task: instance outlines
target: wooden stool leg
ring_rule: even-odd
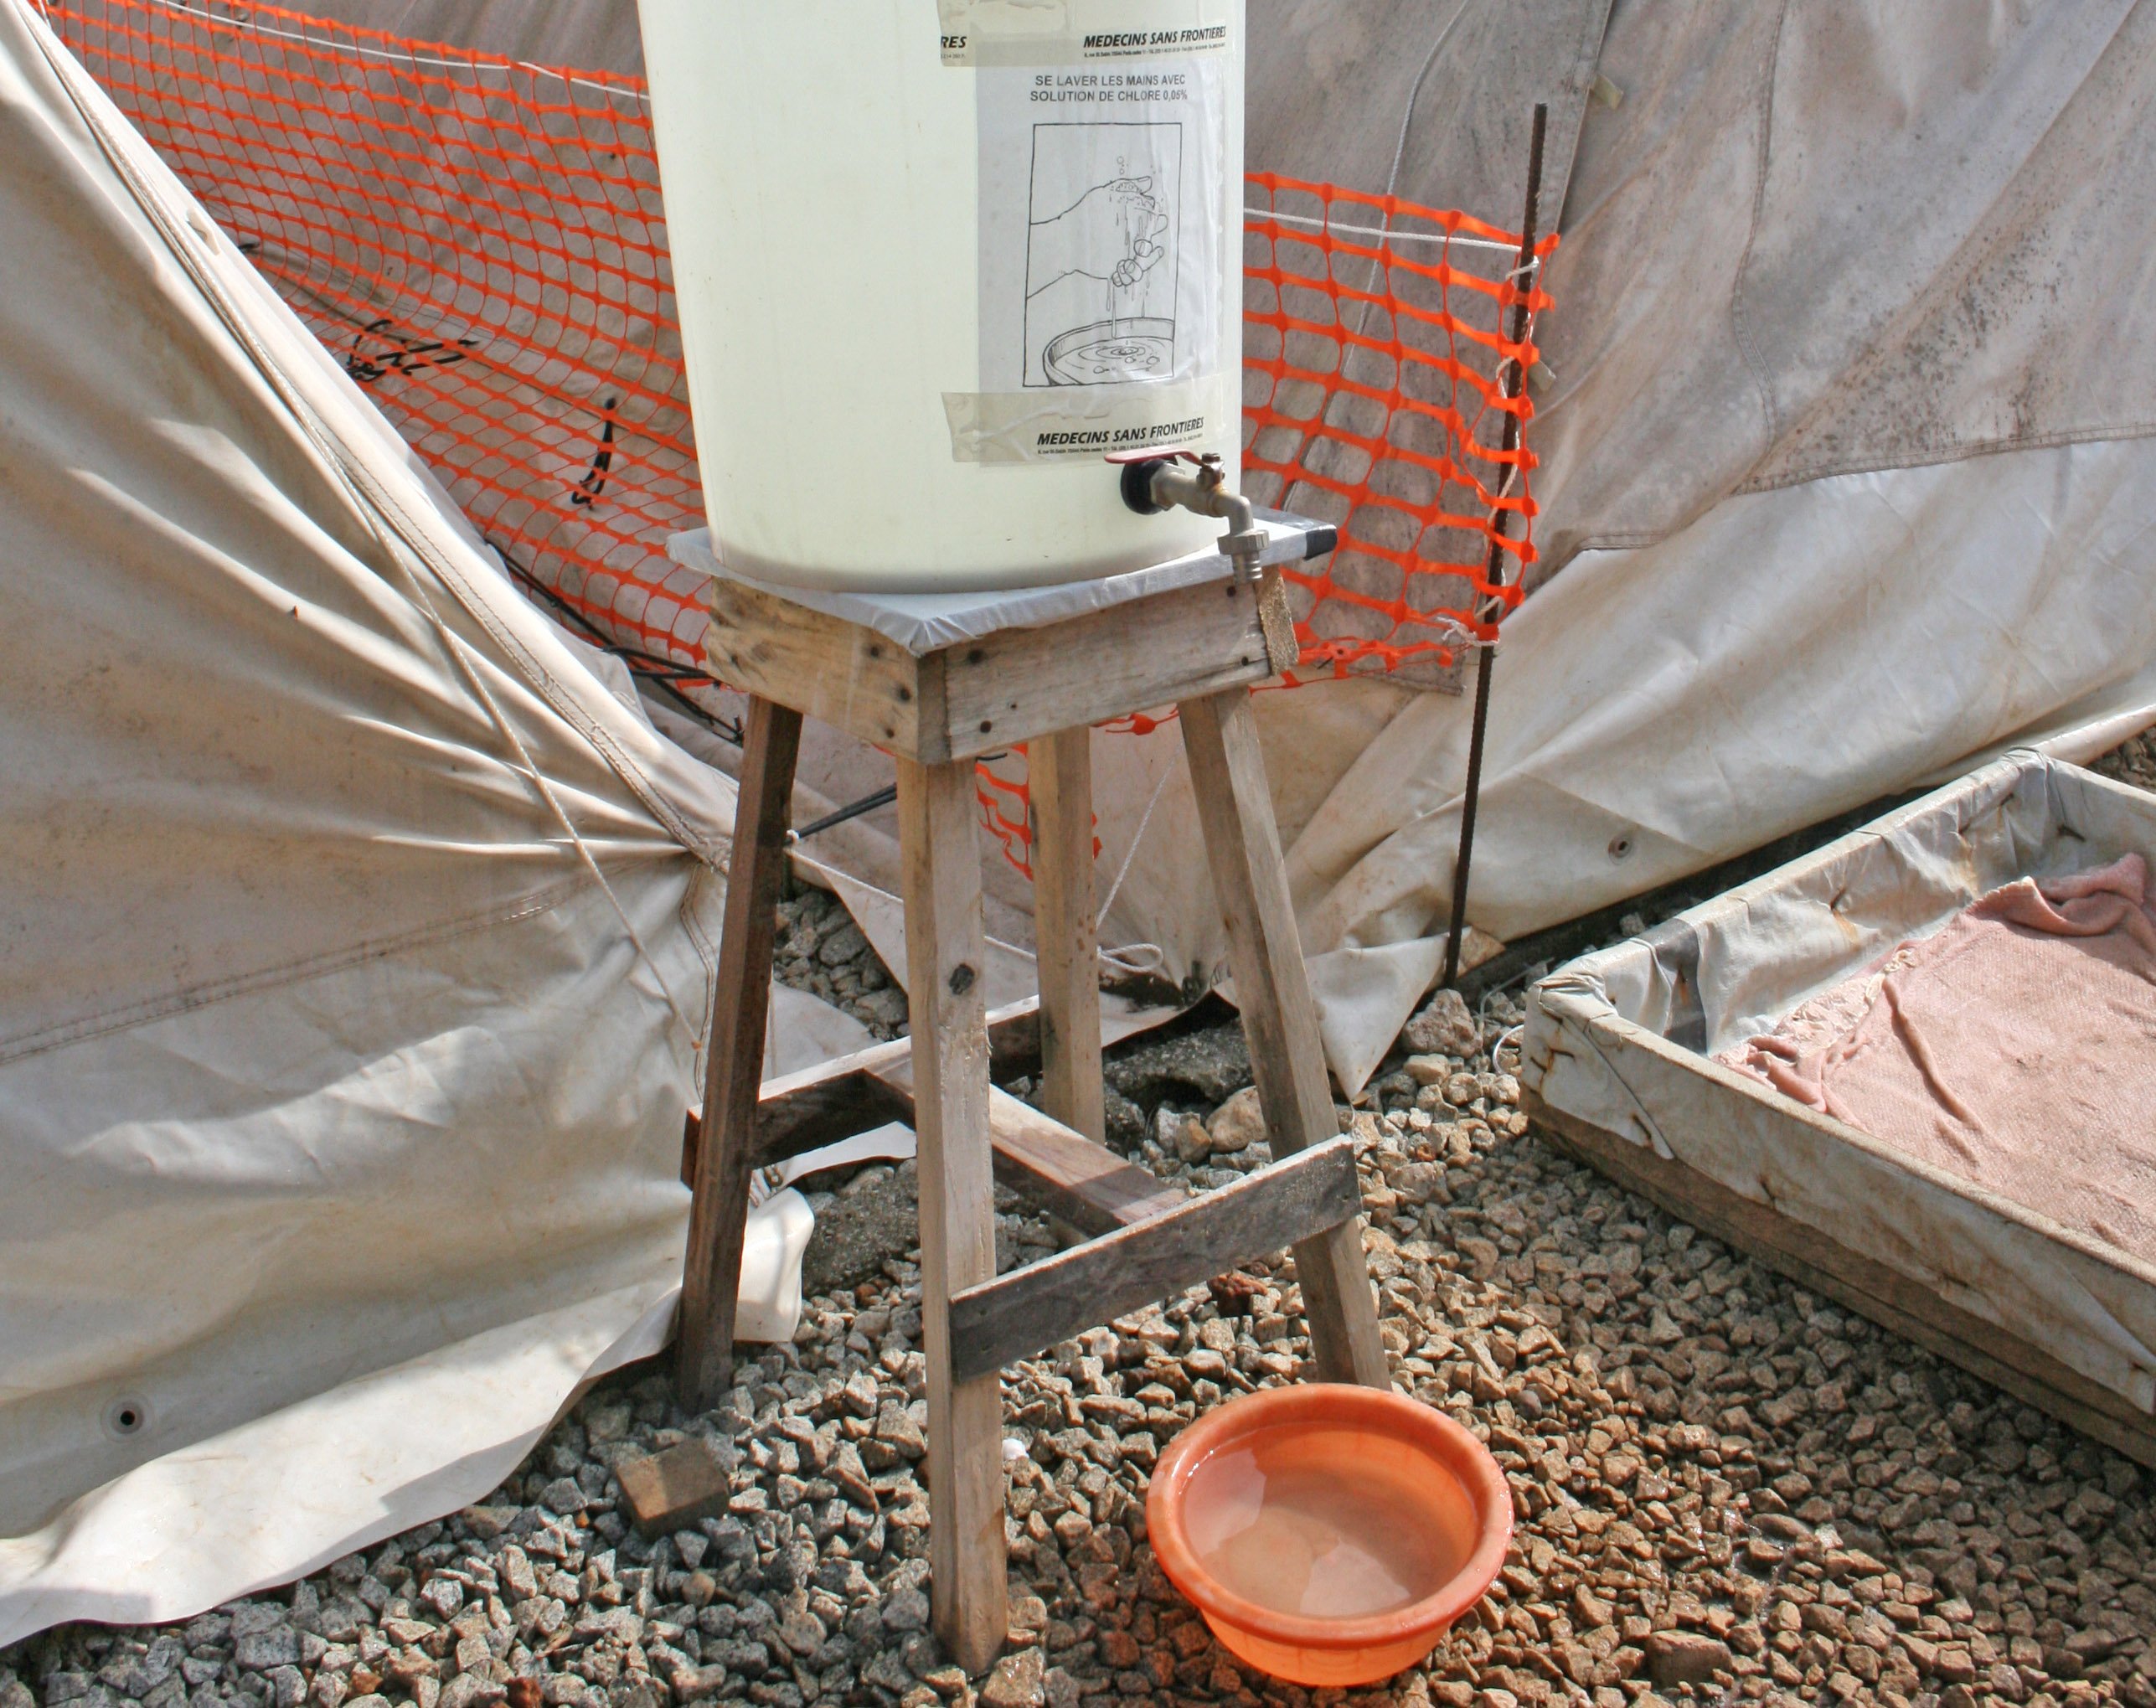
[[[1248,692],[1240,687],[1181,704],[1180,719],[1210,870],[1228,931],[1231,966],[1256,1083],[1275,1152],[1293,1153],[1336,1136],[1337,1122],[1323,1055],[1315,1004],[1308,985]],[[1321,1380],[1390,1387],[1358,1217],[1293,1248],[1316,1363]]]
[[[931,1566],[934,1625],[946,1652],[968,1673],[985,1669],[1000,1653],[1008,1630],[999,1373],[993,1370],[967,1381],[953,1380],[949,1301],[955,1291],[994,1278],[995,1251],[981,876],[975,834],[975,786],[972,761],[926,766],[900,757],[897,770],[918,1163],[923,1335],[927,1368]]]
[[[676,1386],[680,1402],[689,1410],[709,1410],[730,1386],[734,1329],[750,1170],[749,1161],[762,1071],[778,901],[786,868],[786,838],[802,717],[797,712],[752,696],[747,711],[702,1113],[676,1339]]]
[[[1029,748],[1029,782],[1034,817],[1033,864],[1039,1003],[1042,1107],[1046,1113],[1097,1143],[1105,1140],[1089,729],[1081,727],[1032,740]]]

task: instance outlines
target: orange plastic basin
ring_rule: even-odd
[[[1422,1659],[1484,1592],[1501,1566],[1512,1532],[1512,1499],[1498,1465],[1471,1432],[1442,1413],[1394,1392],[1344,1385],[1302,1385],[1245,1395],[1207,1414],[1179,1435],[1158,1464],[1148,1499],[1148,1535],[1162,1568],[1232,1653],[1275,1677],[1308,1686],[1351,1686],[1381,1680]]]

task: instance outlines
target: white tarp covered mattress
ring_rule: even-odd
[[[1981,1186],[1783,1096],[1756,1076],[1710,1059],[1776,1027],[1786,1016],[1912,939],[1934,933],[1983,895],[2020,878],[2084,874],[2156,846],[2156,797],[2033,753],[2019,752],[1792,864],[1675,917],[1649,933],[1576,962],[1534,987],[1523,1048],[1522,1085],[1553,1110],[1647,1148],[1919,1282],[1952,1304],[2019,1337],[2145,1411],[2156,1410],[2156,1265],[2030,1207],[2040,1192]]]
[[[2138,850],[2086,870],[2019,879],[1990,891],[1936,931],[1896,946],[1890,954],[1795,1008],[1776,1028],[1716,1059],[1758,1076],[1792,1099],[2146,1262],[2156,1264],[2156,909],[2150,909],[2148,858]]]

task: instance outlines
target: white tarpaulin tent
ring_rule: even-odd
[[[709,1014],[730,785],[655,734],[478,549],[398,439],[18,0],[0,7],[0,1644],[62,1617],[131,1620],[184,1614],[478,1497],[514,1466],[580,1380],[659,1345],[677,1286],[688,1197],[676,1178],[699,1040]]]
[[[2012,744],[2079,730],[2058,751],[2092,754],[2156,715],[2156,445],[2149,438],[2156,343],[2148,233],[2155,189],[2156,7],[2040,5],[2012,13],[1941,3],[1613,11],[1599,64],[1622,104],[1589,107],[1566,194],[1542,342],[1553,376],[1535,422],[1545,581],[1510,621],[1495,680],[1470,919],[1507,938],[1621,899]],[[1309,947],[1412,944],[1443,927],[1467,736],[1464,703],[1424,695],[1390,706],[1292,849]],[[1364,1063],[1384,1025],[1355,1040]]]
[[[1495,686],[1470,920],[1508,940],[1638,893],[2021,741],[2085,757],[2156,717],[2156,451],[2148,439],[2156,322],[2146,241],[2156,191],[2155,8],[2121,0],[1997,11],[1940,0],[1681,10],[1606,0],[1539,0],[1514,7],[1250,0],[1249,164],[1512,221],[1523,199],[1530,107],[1552,106],[1541,220],[1560,230],[1531,442],[1540,452],[1537,589],[1509,622]],[[1359,1086],[1440,966],[1465,764],[1468,703],[1458,694],[1358,679],[1260,698],[1299,911],[1336,1071]],[[1106,940],[1155,945],[1178,981],[1222,960],[1173,731],[1096,740],[1103,868],[1119,870],[1142,823]],[[336,16],[518,54],[557,48],[617,73],[641,70],[630,8],[578,0],[506,9],[482,0],[417,0],[401,9],[323,0]],[[839,797],[874,782],[872,761],[823,756],[809,771]],[[872,875],[890,854],[859,830],[842,863]],[[1025,907],[1023,880],[991,870],[1008,905]],[[1282,502],[1323,513],[1322,495],[1287,493]]]

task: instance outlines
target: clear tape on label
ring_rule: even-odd
[[[1166,384],[1068,388],[1011,393],[944,394],[954,462],[1014,466],[1075,459],[1096,460],[1117,451],[1195,447],[1226,449],[1230,434],[1240,431],[1216,380],[1201,379]]]
[[[942,59],[946,66],[1053,66],[1119,59],[1225,53],[1230,33],[1218,0],[1186,0],[1164,5],[1162,0],[1091,0],[1082,25],[1074,21],[1072,0],[939,0]]]

